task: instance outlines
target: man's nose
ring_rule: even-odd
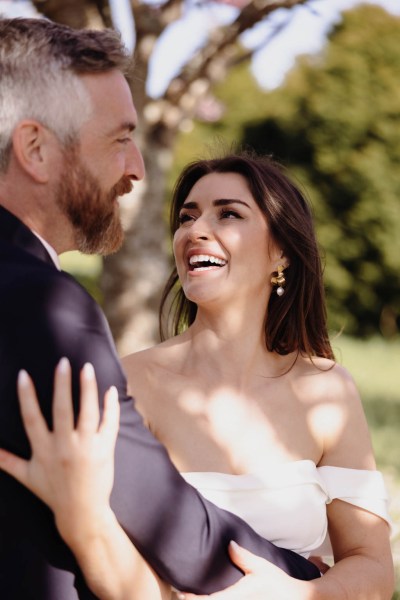
[[[139,149],[133,141],[127,155],[126,162],[126,175],[132,179],[138,181],[142,180],[145,174],[145,169],[143,157]]]

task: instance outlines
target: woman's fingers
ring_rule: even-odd
[[[42,415],[33,383],[26,370],[21,370],[18,375],[17,383],[17,387],[22,418],[27,435],[30,442],[31,448],[43,448],[45,445],[46,435],[48,431],[47,425]],[[25,460],[5,450],[0,449],[0,468],[23,484],[28,486],[29,480],[29,471],[30,461]]]
[[[117,388],[113,385],[106,393],[104,401],[104,410],[101,423],[98,432],[107,437],[112,445],[115,445],[119,427],[120,408]]]
[[[74,417],[71,384],[71,367],[67,358],[62,358],[56,367],[54,383],[53,408],[53,427],[61,439],[71,433],[74,429]],[[26,371],[22,370],[18,377],[18,391],[22,416],[25,428],[32,447],[39,448],[49,431],[45,420],[41,412],[32,380]],[[91,363],[86,363],[81,371],[80,378],[81,387],[80,406],[77,428],[78,433],[94,433],[98,431],[100,417],[97,384],[94,369]],[[118,394],[116,388],[110,388],[105,399],[104,415],[102,421],[102,428],[112,432],[112,436],[115,438],[118,430],[119,412]]]
[[[32,380],[25,370],[21,370],[18,375],[17,383],[17,387],[22,418],[28,438],[32,447],[39,447],[43,442],[48,431],[47,424],[42,414]]]
[[[18,389],[22,418],[32,450],[32,457],[27,461],[5,450],[0,450],[0,468],[12,476],[31,490],[50,506],[61,523],[61,516],[71,514],[71,507],[85,507],[108,502],[113,482],[113,455],[119,424],[119,408],[118,393],[115,387],[109,389],[105,397],[103,417],[99,427],[99,410],[97,385],[93,367],[88,363],[81,372],[81,404],[77,425],[75,429],[71,387],[71,368],[68,360],[62,359],[57,367],[54,382],[53,407],[53,431],[49,430],[40,407],[32,380],[24,370],[20,373],[18,379]],[[68,528],[72,524],[67,518]]]
[[[28,475],[29,462],[17,456],[2,449],[0,449],[0,468],[7,473],[12,476],[22,484],[26,485],[28,481],[29,473]]]
[[[77,429],[81,433],[93,433],[98,431],[100,414],[99,409],[98,392],[96,379],[94,369],[91,363],[86,363],[81,371],[80,379],[81,385],[81,398]]]
[[[53,401],[52,409],[53,419],[53,427],[55,431],[65,435],[69,433],[74,427],[74,422],[73,407],[71,385],[71,367],[68,359],[64,357],[59,362],[55,371]]]
[[[231,541],[228,548],[230,557],[234,564],[235,564],[246,574],[253,573],[260,569],[266,568],[266,562],[261,558],[251,553],[247,550],[238,545],[235,541]]]

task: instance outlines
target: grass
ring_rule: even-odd
[[[400,341],[390,342],[377,338],[366,341],[350,339],[343,336],[333,342],[334,349],[337,360],[351,372],[359,388],[370,428],[377,460],[379,467],[390,472],[400,486],[400,442],[399,438],[400,424]]]
[[[391,496],[390,510],[393,523],[392,547],[397,575],[397,584],[395,593],[392,600],[400,600],[400,417],[400,340],[386,341],[380,338],[376,338],[365,341],[352,339],[341,336],[333,341],[333,345],[337,361],[347,368],[354,377],[361,395],[370,430],[378,467],[383,473]]]

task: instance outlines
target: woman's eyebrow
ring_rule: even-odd
[[[240,204],[250,208],[249,204],[242,200],[236,199],[230,199],[220,198],[222,199],[217,199],[213,201],[213,205],[216,206],[224,206],[232,204]]]
[[[234,199],[222,198],[221,199],[217,199],[213,201],[213,205],[216,206],[225,206],[233,204],[240,204],[250,208],[249,204],[244,201],[238,199]],[[184,202],[181,208],[189,209],[193,209],[198,208],[198,203],[193,201],[188,201],[190,202]]]

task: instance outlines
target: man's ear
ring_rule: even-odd
[[[42,124],[34,120],[22,120],[16,127],[13,133],[12,139],[13,143],[13,151],[16,159],[23,170],[28,174],[38,183],[47,183],[49,179],[51,171],[51,134]]]

